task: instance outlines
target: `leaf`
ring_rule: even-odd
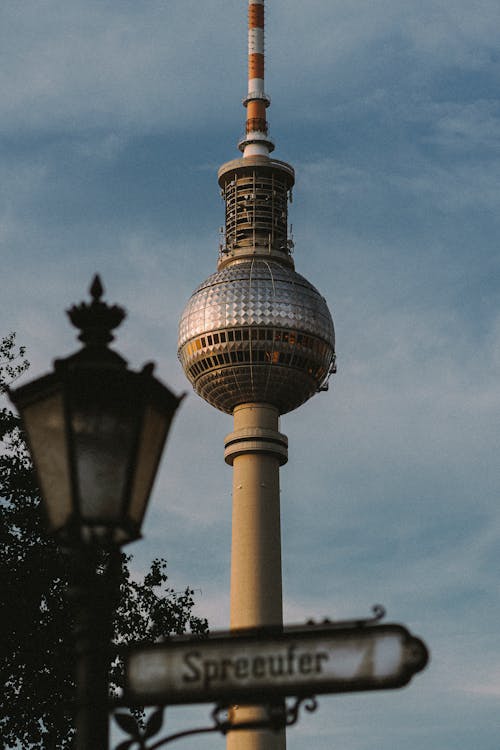
[[[153,712],[149,717],[146,723],[144,734],[144,738],[148,738],[153,736],[159,732],[163,724],[163,709],[160,708]]]
[[[137,739],[140,737],[140,732],[138,724],[135,718],[131,714],[127,713],[115,713],[114,716],[116,722],[120,728],[131,736]]]

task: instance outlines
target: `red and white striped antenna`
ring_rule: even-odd
[[[265,62],[264,45],[264,0],[249,0],[248,7],[248,93],[243,103],[247,109],[246,124],[246,135],[238,145],[244,156],[267,156],[275,148],[268,135],[268,126],[266,118],[266,109],[270,103],[269,97],[265,94],[264,85]]]

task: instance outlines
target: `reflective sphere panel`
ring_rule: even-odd
[[[324,299],[306,279],[292,269],[271,260],[256,259],[236,261],[212,275],[195,290],[181,317],[179,333],[179,357],[186,374],[200,396],[221,410],[230,413],[239,403],[260,402],[272,403],[282,414],[293,410],[313,395],[326,379],[334,358],[334,331],[332,319]]]

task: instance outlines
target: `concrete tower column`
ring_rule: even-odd
[[[279,432],[279,410],[272,405],[261,403],[237,405],[234,410],[234,431],[225,438],[225,461],[233,467],[233,494],[230,614],[231,629],[271,625],[282,626],[282,587],[279,468],[287,461],[287,437]],[[227,750],[284,750],[286,746],[285,731],[242,731],[229,732],[227,740]],[[234,723],[256,720],[264,716],[263,709],[257,706],[233,707],[231,718]]]

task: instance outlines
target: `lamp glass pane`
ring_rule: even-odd
[[[51,529],[56,530],[64,526],[71,516],[72,506],[72,498],[68,455],[65,428],[63,393],[55,393],[40,401],[26,405],[22,410],[23,421],[27,432],[33,459],[36,468],[41,491],[45,501],[45,507]]]
[[[133,480],[129,515],[130,519],[140,526],[143,518],[162,452],[172,415],[163,413],[156,409],[151,405],[146,405],[138,451],[135,475]]]
[[[123,498],[129,470],[137,423],[137,410],[131,390],[124,378],[111,377],[107,374],[89,373],[84,381],[72,385],[72,421],[74,458],[76,466],[81,518],[91,523],[110,523],[121,519],[123,512]]]

